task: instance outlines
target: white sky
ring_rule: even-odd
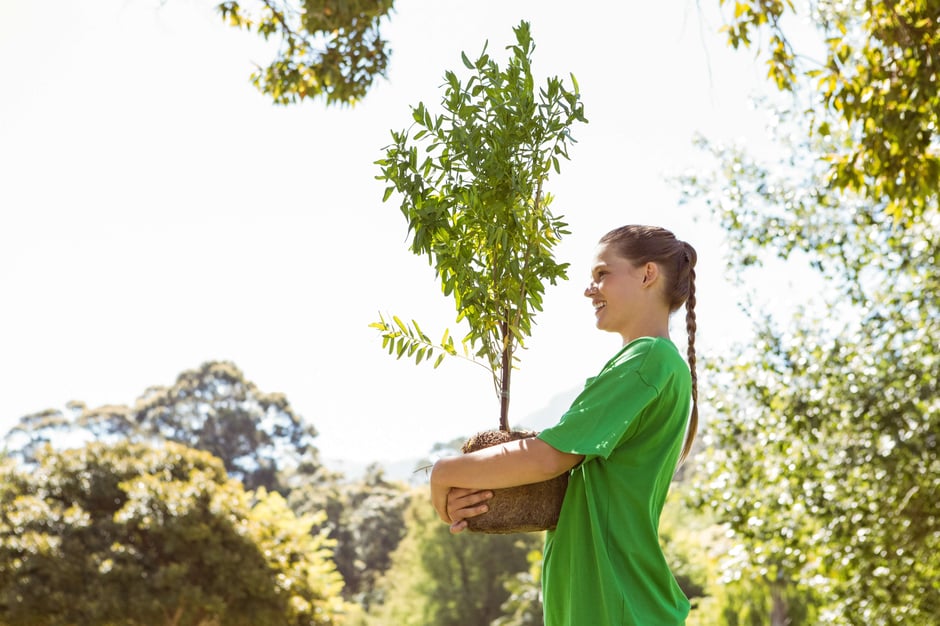
[[[0,428],[4,432],[22,415],[80,400],[91,406],[132,403],[149,385],[171,385],[179,372],[213,359],[233,360],[263,391],[283,391],[297,411],[318,428],[321,455],[364,462],[421,456],[435,443],[496,426],[498,407],[489,378],[480,368],[454,360],[436,370],[387,356],[370,324],[380,311],[416,319],[432,337],[453,326],[453,302],[442,297],[430,266],[406,250],[406,226],[395,201],[381,203],[383,184],[373,179],[390,131],[408,126],[411,106],[422,100],[436,111],[444,70],[460,68],[460,51],[475,58],[486,39],[500,59],[520,18],[532,22],[536,73],[578,77],[589,125],[574,128],[572,158],[550,182],[555,212],[565,215],[572,231],[557,256],[572,263],[569,282],[548,289],[545,306],[514,379],[511,420],[517,423],[596,372],[619,346],[619,337],[596,331],[590,304],[582,295],[594,242],[607,230],[625,223],[655,223],[668,227],[699,249],[699,353],[725,346],[741,327],[733,291],[723,280],[719,231],[681,206],[664,178],[703,161],[690,144],[695,131],[717,139],[762,143],[764,121],[747,97],[764,86],[762,60],[726,49],[713,1],[646,3],[398,0],[396,12],[384,31],[394,50],[388,77],[353,109],[326,109],[320,102],[276,108],[247,80],[253,64],[268,61],[267,48],[257,37],[222,25],[211,0],[0,1]],[[672,338],[684,345],[682,314]]]

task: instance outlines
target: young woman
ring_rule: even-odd
[[[665,229],[645,226],[626,226],[611,231],[600,240],[592,266],[592,279],[584,295],[591,300],[598,329],[620,334],[624,345],[587,384],[558,424],[531,438],[437,461],[431,474],[431,495],[436,511],[455,533],[465,530],[467,518],[484,513],[491,490],[546,480],[570,471],[569,483],[556,530],[547,532],[543,568],[544,613],[546,626],[672,626],[684,623],[690,607],[662,555],[658,535],[659,519],[677,463],[689,453],[697,427],[697,392],[695,362],[695,250]],[[685,303],[689,367],[669,338],[668,319]]]

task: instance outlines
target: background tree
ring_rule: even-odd
[[[688,626],[766,626],[773,611],[774,598],[771,586],[751,571],[723,567],[725,556],[737,546],[727,537],[728,529],[725,524],[717,523],[711,512],[706,509],[691,506],[689,492],[702,477],[693,467],[685,476],[674,485],[660,521],[660,537],[665,557],[678,583],[691,602],[692,608],[687,620]],[[780,599],[787,605],[789,624],[819,624],[816,608],[817,599],[802,589],[786,588]]]
[[[427,256],[441,282],[444,294],[454,296],[458,322],[465,320],[470,328],[462,341],[465,357],[470,351],[491,374],[500,406],[499,428],[507,432],[511,369],[517,359],[515,351],[531,333],[532,318],[541,307],[545,284],[566,278],[567,264],[555,262],[553,252],[567,225],[548,210],[553,197],[543,188],[551,171],[560,172],[559,158],[566,158],[572,124],[585,121],[576,81],[572,92],[557,77],[549,78],[545,86],[536,90],[531,67],[534,46],[528,22],[515,27],[516,44],[509,46],[511,56],[504,70],[484,50],[474,63],[462,54],[464,64],[471,74],[464,84],[452,70],[445,73],[444,113],[436,117],[421,103],[412,109],[417,132],[392,132],[393,142],[378,162],[383,173],[377,178],[388,182],[384,200],[397,191],[402,197],[400,208],[408,223],[412,253]],[[415,323],[405,324],[397,316],[387,321],[383,318],[374,324],[391,354],[413,356],[418,363],[437,355],[436,366],[447,355],[459,354],[448,330],[437,345]]]
[[[178,442],[193,448],[207,451],[221,459],[230,475],[243,481],[247,490],[262,487],[286,492],[286,486],[282,484],[281,471],[306,463],[308,475],[320,467],[318,451],[312,443],[317,434],[314,427],[297,415],[283,394],[261,392],[233,363],[210,361],[195,369],[182,372],[170,387],[154,386],[144,392],[129,412],[129,421],[143,436]],[[95,414],[84,417],[87,424],[104,415]]]
[[[106,405],[90,409],[81,401],[70,401],[64,409],[49,409],[24,416],[3,436],[4,445],[9,455],[26,465],[37,464],[40,453],[48,446],[59,450],[71,447],[78,447],[93,441],[113,443],[122,441],[139,443],[153,437],[144,432],[133,420],[131,409],[124,405]]]
[[[788,123],[779,125],[780,160],[765,166],[738,149],[710,145],[720,171],[684,180],[689,197],[704,199],[728,233],[729,263],[745,282],[766,264],[782,259],[808,276],[813,269],[824,286],[791,320],[752,307],[756,338],[712,366],[714,381],[708,404],[718,411],[709,421],[698,502],[713,509],[734,534],[727,568],[767,582],[773,595],[773,624],[789,619],[787,596],[809,592],[821,601],[820,616],[827,623],[928,623],[940,615],[940,551],[940,520],[935,512],[940,490],[938,438],[940,431],[940,355],[935,338],[940,332],[940,220],[935,197],[925,197],[917,219],[899,224],[888,207],[895,199],[854,193],[831,186],[828,163],[818,158],[833,146],[853,145],[855,138],[851,133],[788,143],[788,137],[799,137]],[[803,113],[782,111],[775,117],[799,125]]]
[[[468,534],[452,535],[438,519],[423,497],[413,499],[406,516],[407,533],[392,558],[392,566],[379,586],[385,603],[370,610],[370,623],[377,625],[394,624],[404,626],[454,626],[468,624],[489,624],[504,613],[502,607],[510,596],[505,584],[520,572],[529,571],[527,555],[541,546],[542,536],[536,533],[508,535]]]
[[[113,447],[98,443],[58,453],[49,449],[40,456],[38,469],[26,472],[6,462],[0,477],[0,622],[11,625],[80,623],[145,625],[254,624],[334,624],[346,609],[340,597],[341,580],[330,560],[331,546],[323,536],[309,534],[316,518],[295,518],[279,495],[260,491],[253,502],[238,482],[227,479],[222,463],[210,455],[171,443],[159,448],[124,443]]]
[[[769,312],[753,311],[757,341],[716,366],[720,388],[734,390],[712,398],[721,406],[706,464],[712,480],[700,495],[734,529],[736,564],[730,566],[767,580],[775,594],[771,617],[778,623],[787,618],[786,590],[803,588],[826,600],[822,615],[827,623],[907,623],[930,620],[940,613],[936,575],[937,518],[924,507],[937,496],[936,435],[938,421],[935,342],[927,338],[937,331],[938,193],[940,186],[937,71],[940,47],[937,2],[810,3],[811,18],[822,37],[826,60],[815,64],[795,51],[787,15],[795,11],[791,2],[748,0],[736,3],[727,31],[732,46],[750,45],[753,37],[769,42],[769,73],[779,87],[794,94],[794,111],[782,115],[786,132],[778,134],[783,156],[769,167],[732,148],[709,146],[721,164],[721,174],[688,181],[692,195],[706,198],[730,236],[732,266],[759,267],[770,257],[805,259],[825,280],[830,294],[786,323]],[[753,450],[760,448],[763,462],[753,463]],[[781,140],[788,135],[805,139],[794,144]]]
[[[813,52],[800,54],[788,32],[795,31],[796,22],[786,19],[796,11],[792,0],[718,0],[734,8],[726,30],[732,47],[749,46],[756,40],[766,47],[769,75],[782,90],[812,93],[810,133],[821,142],[819,154],[828,164],[824,179],[832,186],[875,201],[894,219],[909,222],[925,212],[937,211],[940,188],[940,29],[940,4],[935,0],[868,2],[840,2],[832,0],[814,0],[808,3],[809,16],[822,38],[825,60],[813,61],[814,46],[803,41]],[[849,136],[849,142],[828,141],[832,134]]]
[[[284,394],[263,392],[232,363],[211,361],[195,369],[182,372],[172,386],[150,386],[132,406],[110,405],[89,409],[81,402],[71,402],[66,412],[52,409],[24,417],[5,437],[5,443],[12,453],[27,462],[35,456],[35,451],[48,442],[57,448],[79,445],[91,441],[173,441],[208,452],[221,459],[230,475],[242,481],[247,489],[262,487],[286,493],[290,487],[287,483],[289,470],[296,481],[308,482],[326,478],[313,442],[317,434],[315,428],[296,414]]]
[[[62,411],[55,409],[48,409],[21,417],[18,421],[4,436],[4,448],[7,455],[24,463],[35,463],[39,455],[45,447],[53,445],[58,439],[71,430],[72,422]]]
[[[385,75],[390,51],[380,32],[381,25],[393,9],[393,0],[249,0],[245,2],[226,0],[217,7],[224,21],[232,26],[254,32],[267,40],[273,38],[279,42],[275,58],[265,67],[259,67],[250,77],[254,85],[277,104],[292,104],[307,98],[322,98],[328,104],[354,104],[363,98],[376,79]]]
[[[310,481],[291,490],[288,500],[291,507],[298,514],[321,512],[325,514],[321,527],[335,543],[334,560],[344,580],[343,596],[366,609],[381,600],[376,589],[377,582],[391,566],[391,556],[406,533],[405,512],[414,494],[404,485],[388,481],[379,465],[371,465],[361,480],[350,482],[337,475],[328,481]]]
[[[321,463],[311,441],[316,431],[301,423],[281,394],[264,394],[231,363],[209,362],[197,369],[182,373],[173,387],[150,387],[133,408],[119,405],[88,409],[83,403],[73,402],[63,411],[52,409],[24,417],[4,438],[8,454],[23,466],[35,467],[47,446],[59,450],[78,447],[92,440],[122,444],[173,440],[225,456],[232,474],[250,488],[275,488],[286,494],[293,515],[316,518],[309,532],[315,535],[325,532],[334,544],[333,558],[344,581],[343,597],[366,608],[373,602],[375,582],[389,567],[391,554],[404,534],[404,511],[412,495],[406,486],[387,481],[380,466],[371,466],[361,480],[350,481],[340,474],[328,471]],[[268,468],[263,473],[245,468]]]
[[[541,587],[541,574],[543,555],[542,550],[533,550],[527,556],[529,568],[518,573],[506,581],[505,588],[510,595],[501,607],[503,615],[491,622],[491,626],[543,626],[544,618]]]

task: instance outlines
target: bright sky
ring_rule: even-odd
[[[267,62],[267,48],[257,37],[222,25],[211,0],[44,0],[0,0],[0,430],[5,432],[20,416],[78,400],[90,405],[130,404],[150,385],[171,385],[179,373],[209,360],[231,360],[264,391],[283,391],[297,411],[318,428],[321,455],[358,461],[391,460],[424,455],[434,443],[497,426],[498,404],[484,370],[455,360],[434,369],[387,356],[370,324],[380,311],[414,319],[433,337],[454,324],[453,304],[442,296],[429,265],[406,249],[406,226],[395,201],[382,204],[383,184],[373,179],[390,131],[408,126],[411,106],[421,101],[436,108],[444,70],[460,68],[460,51],[475,58],[486,39],[498,57],[521,19],[530,20],[536,47],[533,66],[540,75],[577,75],[590,125],[575,127],[572,159],[550,182],[555,212],[565,215],[572,231],[557,253],[572,264],[569,282],[548,289],[545,306],[514,379],[511,418],[516,423],[593,375],[619,346],[619,337],[595,330],[590,302],[582,296],[594,243],[605,231],[625,223],[655,223],[671,229],[699,249],[699,355],[727,344],[741,326],[732,289],[724,282],[719,233],[703,212],[680,206],[666,177],[703,161],[690,144],[695,132],[726,141],[763,142],[763,120],[747,97],[764,86],[763,64],[750,53],[727,50],[713,2],[605,2],[400,0],[384,32],[394,50],[388,77],[353,109],[326,109],[320,102],[276,108],[248,82],[253,62]],[[684,346],[684,322],[680,313],[672,338]]]

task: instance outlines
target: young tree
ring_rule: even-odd
[[[64,623],[195,626],[211,623],[240,624],[336,624],[346,608],[340,597],[342,581],[330,560],[331,546],[323,535],[310,535],[315,517],[295,518],[279,495],[260,491],[253,500],[238,482],[227,479],[222,463],[208,454],[170,443],[157,447],[123,443],[113,447],[98,443],[59,453],[48,450],[40,456],[38,468],[29,472],[5,463],[0,476],[0,622],[11,626]]]
[[[463,341],[463,357],[474,358],[490,372],[500,405],[499,428],[507,432],[511,371],[518,358],[515,351],[531,333],[533,316],[541,309],[545,285],[566,278],[567,264],[555,262],[553,252],[567,225],[549,210],[553,198],[544,187],[551,171],[560,172],[560,158],[568,158],[571,125],[585,121],[576,81],[570,92],[557,77],[549,78],[544,87],[536,89],[531,66],[534,45],[528,23],[523,22],[513,30],[517,39],[505,70],[484,50],[474,63],[462,54],[463,63],[472,75],[463,83],[453,71],[445,72],[444,114],[434,116],[421,102],[413,108],[414,136],[407,131],[392,132],[393,143],[387,147],[378,178],[389,183],[383,199],[387,200],[397,191],[402,197],[400,208],[407,221],[413,253],[427,256],[441,282],[444,294],[454,296],[458,322],[466,320],[469,330]],[[395,316],[375,323],[390,354],[413,357],[418,363],[436,356],[435,367],[447,355],[460,355],[448,330],[438,344],[425,335],[415,321],[408,325]]]

